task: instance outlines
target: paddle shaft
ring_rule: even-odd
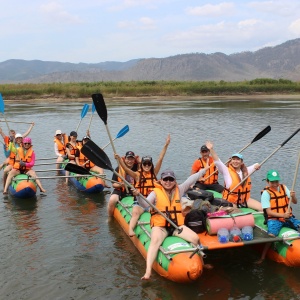
[[[102,147],[102,151],[103,150],[112,143],[110,142],[108,143],[104,146]],[[113,141],[117,139],[117,138],[116,136],[113,140]]]
[[[272,152],[267,158],[260,163],[260,167],[261,166],[270,158],[282,147],[294,136],[300,131],[300,128],[297,130],[287,139]],[[251,176],[257,170],[255,169],[252,173],[248,174],[243,180],[230,191],[229,194],[231,193],[239,186]]]
[[[246,149],[252,144],[260,139],[264,136],[269,132],[271,131],[271,127],[269,126],[268,126],[264,129],[254,137],[254,139],[240,150],[237,152],[240,153],[242,152]],[[214,172],[207,177],[203,179],[205,181],[216,173],[219,170],[215,170]],[[224,164],[226,165],[232,160],[230,159]]]
[[[300,150],[298,154],[298,159],[296,164],[296,168],[294,176],[292,185],[291,190],[294,191],[295,186],[298,173],[299,166],[300,162]],[[290,212],[291,201],[291,197],[290,196],[288,207],[288,212]]]

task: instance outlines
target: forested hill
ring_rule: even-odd
[[[300,81],[300,38],[272,47],[266,47],[254,52],[244,52],[227,55],[221,52],[210,54],[198,53],[188,54],[184,54],[163,58],[157,58],[137,59],[126,62],[103,62],[94,64],[80,63],[78,64],[35,60],[29,61],[14,59],[8,60],[0,63],[0,83],[9,83],[28,82],[32,83],[61,82],[84,82],[107,81],[122,81],[163,80],[190,81],[238,81],[249,80],[257,78],[289,79],[293,81]]]

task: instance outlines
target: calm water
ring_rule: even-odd
[[[190,285],[181,285],[165,280],[154,273],[151,282],[141,282],[140,278],[144,273],[145,261],[114,219],[108,223],[106,213],[107,195],[88,196],[79,193],[71,186],[66,186],[63,179],[43,179],[43,184],[49,193],[44,197],[38,195],[36,200],[25,203],[11,198],[0,200],[0,268],[0,285],[1,299],[299,299],[300,290],[299,286],[300,270],[286,267],[267,260],[260,267],[252,264],[260,255],[251,248],[208,253],[208,261],[216,267],[211,271],[206,271],[198,281]],[[300,132],[283,147],[279,146],[300,127],[300,98],[295,100],[273,99],[254,101],[242,98],[237,101],[216,98],[208,100],[164,101],[106,101],[108,109],[108,127],[113,137],[127,124],[131,130],[123,137],[114,141],[117,152],[123,156],[127,150],[132,150],[141,156],[150,155],[157,159],[168,133],[171,133],[171,142],[162,168],[173,167],[181,183],[189,174],[192,163],[199,155],[199,148],[208,139],[213,141],[217,152],[223,161],[252,141],[255,136],[269,124],[273,130],[260,140],[254,143],[243,152],[246,164],[264,161],[275,149],[280,148],[252,177],[253,187],[252,197],[259,199],[259,192],[264,185],[262,181],[268,169],[277,168],[288,187],[292,187],[300,141]],[[30,122],[37,124],[30,135],[38,158],[54,157],[53,138],[56,128],[68,133],[77,128],[83,103],[58,103],[10,104],[5,102],[5,115],[7,119]],[[91,125],[91,137],[100,146],[104,146],[109,140],[103,123],[95,112]],[[79,137],[84,136],[90,120],[90,111],[79,125]],[[28,125],[15,123],[10,126],[23,134]],[[54,169],[54,165],[35,166],[36,170]],[[115,167],[112,150],[109,146],[106,151]],[[300,174],[295,188],[300,199]],[[294,213],[300,218],[300,206],[294,206]],[[52,176],[54,172],[40,172],[39,176]],[[2,128],[7,131],[5,123],[1,123]],[[85,101],[91,105],[91,98]],[[51,161],[38,161],[44,163]]]

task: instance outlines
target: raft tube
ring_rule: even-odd
[[[71,184],[75,186],[79,191],[87,193],[99,193],[103,191],[104,187],[104,182],[101,178],[94,176],[77,177],[81,175],[75,173],[69,172],[69,176],[73,176],[75,177],[70,177],[69,180]],[[66,175],[64,169],[62,172],[63,175]]]
[[[169,280],[180,283],[187,283],[192,282],[199,278],[203,271],[203,264],[198,252],[191,257],[190,257],[196,249],[190,243],[178,237],[170,236],[165,239],[161,246],[156,259],[153,265],[153,269],[160,275]],[[149,246],[151,239],[150,214],[149,212],[145,212],[140,216],[138,224],[135,229],[136,236],[130,238],[145,259],[146,259]],[[133,203],[133,196],[129,196],[122,199],[117,205],[114,211],[114,216],[126,233],[128,234],[129,222],[130,222]]]
[[[9,191],[11,195],[15,197],[24,199],[28,198],[32,198],[36,196],[37,186],[35,180],[33,179],[29,176],[25,174],[19,174],[14,177],[13,178],[12,182],[9,187]]]

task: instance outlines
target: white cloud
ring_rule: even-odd
[[[213,17],[225,15],[232,14],[235,7],[235,5],[231,2],[223,2],[216,5],[211,4],[207,4],[202,6],[192,7],[190,7],[186,9],[186,13],[190,15],[202,16]]]
[[[124,21],[118,22],[118,27],[123,29],[136,30],[152,30],[156,28],[156,26],[155,22],[152,18],[146,17],[142,17],[135,21]]]
[[[296,20],[290,24],[289,28],[288,26],[289,31],[293,33],[294,35],[299,36],[300,36],[300,19],[298,19]]]
[[[41,12],[46,15],[49,19],[58,21],[59,22],[78,24],[82,23],[82,21],[78,16],[68,13],[61,5],[56,2],[49,2],[49,3],[41,5],[40,8]]]

